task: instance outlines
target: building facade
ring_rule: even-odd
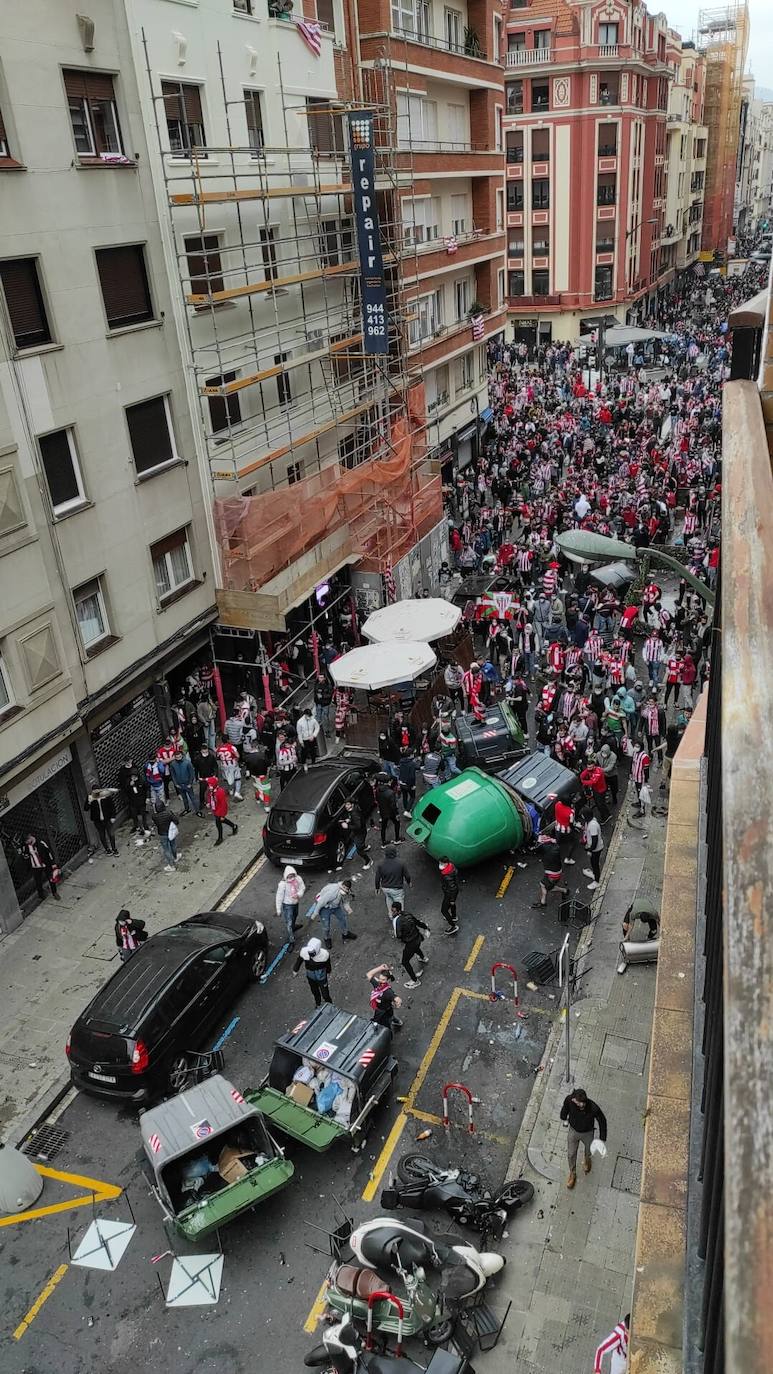
[[[734,227],[735,191],[739,167],[739,145],[742,141],[742,127],[744,72],[749,40],[749,18],[746,0],[736,0],[724,6],[700,11],[697,31],[699,45],[705,56],[706,70],[704,117],[708,132],[702,246],[703,252],[727,254]]]
[[[215,579],[181,351],[178,343],[128,31],[110,0],[96,0],[86,21],[73,4],[48,6],[44,28],[36,11],[22,5],[6,12],[0,76],[2,212],[0,248],[0,758],[0,920],[6,929],[16,924],[31,884],[18,845],[31,832],[48,841],[59,864],[75,862],[86,853],[91,837],[84,815],[84,788],[92,778],[111,785],[127,752],[139,762],[155,750],[168,724],[169,678],[206,643],[215,611]]]
[[[705,60],[692,43],[681,43],[675,38],[680,54],[670,91],[667,121],[666,193],[661,240],[661,272],[685,270],[697,260],[701,245],[708,131],[703,121],[703,111],[705,80]]]

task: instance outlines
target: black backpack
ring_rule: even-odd
[[[412,943],[420,937],[420,929],[413,915],[407,912],[402,912],[398,918],[396,924],[396,934],[398,939],[404,944]]]

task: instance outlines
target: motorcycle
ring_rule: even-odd
[[[473,1246],[460,1244],[457,1236],[432,1235],[421,1220],[404,1221],[381,1216],[356,1227],[348,1241],[358,1265],[342,1263],[334,1273],[326,1294],[330,1309],[386,1334],[421,1335],[427,1344],[441,1346],[450,1339],[456,1313],[482,1291],[489,1278],[504,1268],[505,1258],[494,1252],[478,1252]],[[404,1291],[398,1295],[384,1292],[384,1280],[379,1274],[399,1275]],[[428,1269],[441,1273],[439,1292],[432,1288],[425,1275]]]
[[[325,1374],[476,1374],[466,1357],[452,1352],[438,1350],[434,1352],[426,1369],[408,1357],[377,1353],[365,1347],[361,1336],[347,1318],[328,1328],[323,1337],[323,1343],[309,1352],[304,1359],[304,1365],[308,1368],[322,1369]]]
[[[514,1180],[492,1194],[477,1174],[462,1169],[444,1168],[431,1158],[419,1153],[408,1153],[397,1164],[397,1179],[392,1178],[388,1187],[381,1192],[380,1206],[391,1209],[408,1207],[420,1210],[443,1210],[459,1223],[480,1231],[485,1238],[481,1244],[501,1239],[509,1217],[534,1198],[534,1187],[525,1179]]]

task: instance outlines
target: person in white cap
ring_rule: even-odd
[[[318,1008],[323,1002],[332,1003],[328,985],[328,977],[331,970],[331,958],[329,952],[318,938],[313,937],[300,950],[293,967],[292,973],[294,978],[303,966],[315,1004]]]

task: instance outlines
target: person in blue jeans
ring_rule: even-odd
[[[352,881],[347,879],[325,885],[317,897],[311,909],[310,915],[319,915],[325,939],[326,949],[332,948],[331,927],[334,918],[342,933],[342,941],[352,940],[358,937],[348,929],[347,915],[351,913],[350,901],[352,892]]]
[[[190,756],[178,750],[170,763],[170,772],[177,793],[183,803],[185,813],[190,813],[196,809],[193,790],[196,774]],[[197,809],[197,814],[202,815],[201,811]]]
[[[289,945],[292,950],[295,943],[295,934],[299,926],[298,919],[299,903],[305,891],[305,883],[293,866],[286,866],[277,888],[275,903],[277,915],[282,917],[285,923]]]

